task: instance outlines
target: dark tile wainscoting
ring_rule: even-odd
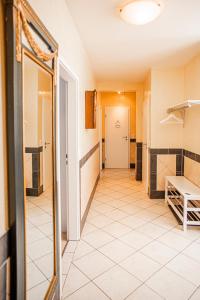
[[[32,155],[32,187],[27,187],[26,190],[26,195],[29,196],[39,196],[43,191],[43,185],[41,185],[41,173],[40,169],[41,165],[40,158],[40,153],[44,152],[43,151],[43,147],[41,146],[39,147],[26,147],[25,149],[25,153],[33,154]]]
[[[187,157],[199,163],[200,163],[200,155],[194,153],[190,151],[184,149],[166,148],[152,149],[153,148],[149,149],[150,153],[150,184],[149,195],[151,199],[163,199],[165,196],[165,191],[158,191],[157,188],[157,179],[159,175],[157,166],[158,160],[158,155],[176,155],[176,176],[184,176],[184,157]]]
[[[143,147],[143,143],[139,142],[137,142],[136,145],[136,180],[138,181],[142,181],[142,157]]]

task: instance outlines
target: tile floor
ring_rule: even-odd
[[[52,206],[52,193],[51,188],[38,197],[26,197],[26,225],[27,247],[27,298],[30,300],[43,300],[47,290],[50,282],[52,278],[53,270],[53,229]]]
[[[104,300],[108,299],[119,300],[157,300],[161,299],[180,300],[190,299],[195,300],[200,300],[200,232],[198,227],[191,227],[185,234],[166,205],[163,200],[149,200],[141,183],[135,181],[133,172],[129,170],[104,170],[99,183],[79,242],[69,242],[63,258],[63,299],[74,300]]]

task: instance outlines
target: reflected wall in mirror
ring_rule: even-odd
[[[92,91],[86,91],[85,94],[85,128],[88,129],[95,129],[96,127],[96,98],[97,94],[96,90]]]
[[[53,143],[53,77],[51,73],[40,65],[26,52],[23,56],[23,109],[24,155],[25,200],[26,233],[27,285],[27,299],[35,299],[37,293],[37,300],[44,299],[55,273],[54,245],[55,241],[54,230],[54,189],[53,184],[54,180]]]

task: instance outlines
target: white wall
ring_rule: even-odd
[[[79,112],[79,116],[80,124],[79,122],[80,132],[80,158],[90,150],[93,145],[97,142],[97,135],[96,130],[84,130],[85,121],[84,123],[85,118],[84,114],[85,108],[85,90],[95,89],[96,85],[95,79],[93,73],[88,56],[83,47],[81,40],[74,23],[69,11],[65,0],[44,0],[40,1],[34,0],[29,0],[31,5],[52,35],[59,45],[59,56],[62,57],[65,62],[74,74],[75,73],[79,80],[80,93]]]
[[[75,74],[79,81],[79,159],[80,159],[99,141],[98,134],[98,128],[94,130],[85,130],[85,90],[92,90],[96,88],[96,83],[93,74],[88,56],[83,46],[78,32],[69,11],[65,0],[44,0],[40,1],[36,0],[29,0],[31,5],[52,35],[59,45],[59,56],[67,65],[70,70]],[[84,172],[84,176],[81,176],[81,186],[84,186],[84,190],[80,191],[85,195],[81,199],[85,202],[81,204],[81,207],[86,207],[86,203],[89,199],[91,188],[91,183],[87,180],[93,173],[94,165],[96,169],[96,163],[92,156],[90,164],[88,160],[88,166]]]

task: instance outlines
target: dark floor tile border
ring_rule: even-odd
[[[10,256],[11,254],[11,245],[10,234],[10,230],[9,230],[3,234],[0,239],[0,269],[1,267],[6,261]]]
[[[84,165],[93,154],[99,147],[99,141],[85,156],[81,159],[79,163],[81,169]]]
[[[143,144],[142,142],[138,142],[137,144],[136,142],[136,181],[142,181],[142,154]]]
[[[84,227],[87,217],[89,211],[94,195],[95,194],[99,179],[100,179],[100,173],[97,177],[96,181],[90,196],[86,209],[83,216],[81,220],[81,234],[82,232],[82,231]]]

